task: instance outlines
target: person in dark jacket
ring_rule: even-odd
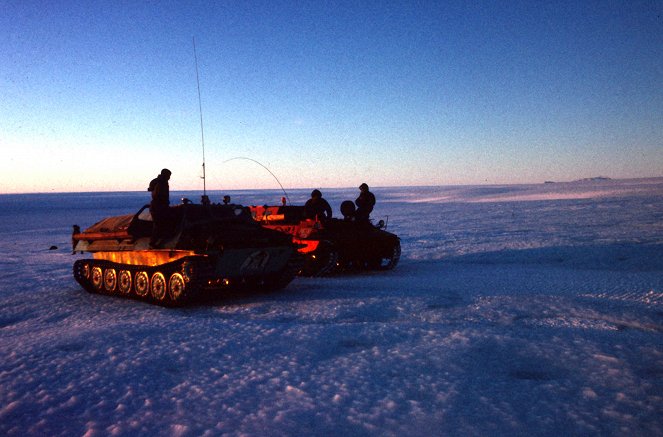
[[[356,221],[368,222],[369,216],[373,209],[376,201],[374,194],[369,191],[369,187],[366,183],[362,183],[359,187],[360,191],[360,195],[355,201],[357,208],[355,216]]]
[[[305,210],[306,218],[313,219],[323,220],[332,218],[332,209],[329,204],[322,196],[322,193],[316,189],[311,192],[311,197],[305,204]]]
[[[150,183],[148,189],[151,193],[150,214],[151,212],[153,223],[153,230],[152,237],[150,241],[151,246],[158,246],[165,235],[166,235],[169,221],[169,180],[171,175],[171,171],[167,169],[162,169],[161,173],[154,179]]]

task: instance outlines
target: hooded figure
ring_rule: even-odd
[[[313,219],[323,220],[332,218],[332,209],[327,201],[323,198],[321,192],[316,189],[311,192],[311,197],[305,204],[305,210],[306,218]]]
[[[357,208],[355,215],[356,221],[369,221],[369,216],[373,209],[376,202],[375,196],[369,191],[369,187],[366,183],[362,183],[359,187],[360,191],[360,195],[355,201]]]

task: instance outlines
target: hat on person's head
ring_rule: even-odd
[[[362,183],[359,187],[359,189],[364,189],[368,190],[369,188],[367,184],[366,183]]]

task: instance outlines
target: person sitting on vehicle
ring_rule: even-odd
[[[354,202],[350,200],[346,200],[341,203],[340,210],[344,221],[351,222],[349,221],[354,221],[356,212],[356,208]]]
[[[355,220],[368,222],[370,214],[373,210],[376,200],[374,194],[369,191],[369,187],[366,183],[362,183],[359,187],[360,191],[360,195],[355,201],[357,208],[355,215]]]
[[[322,193],[316,189],[311,192],[311,197],[305,204],[305,212],[306,218],[311,219],[324,220],[332,218],[332,209],[328,202],[322,197]]]

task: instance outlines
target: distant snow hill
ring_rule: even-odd
[[[580,179],[574,182],[591,182],[604,181],[608,181],[612,180],[612,178],[599,176],[597,177],[593,177]]]

